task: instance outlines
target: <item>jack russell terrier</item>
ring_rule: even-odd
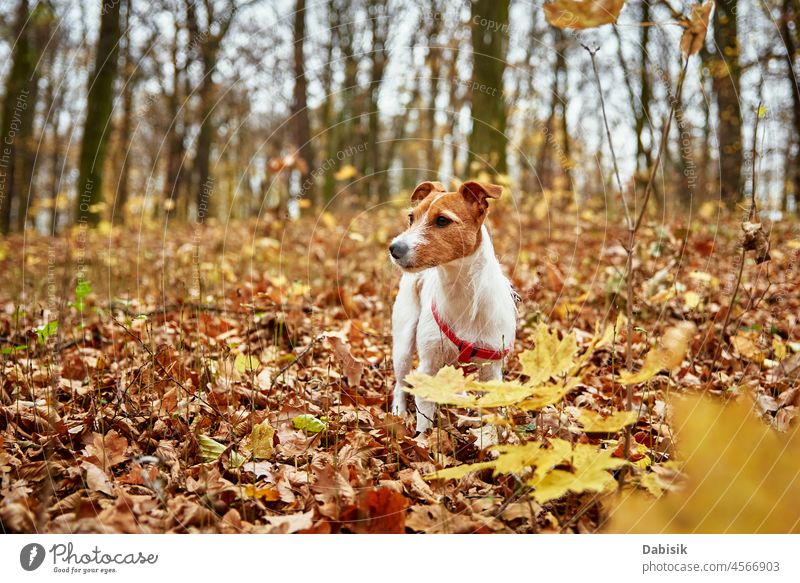
[[[403,270],[392,315],[393,363],[396,381],[392,407],[393,415],[406,413],[406,394],[403,389],[404,380],[411,370],[415,346],[419,357],[419,372],[434,376],[442,366],[455,363],[481,362],[479,380],[501,380],[503,361],[510,351],[515,337],[516,325],[515,295],[508,279],[503,275],[484,221],[488,210],[488,199],[499,198],[502,186],[467,181],[455,192],[448,192],[440,182],[423,182],[416,187],[411,196],[413,206],[408,215],[408,228],[391,242],[389,249],[392,261]],[[421,433],[432,427],[436,411],[435,404],[416,396],[416,430]]]

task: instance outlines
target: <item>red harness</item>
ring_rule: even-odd
[[[468,342],[458,337],[454,332],[441,317],[434,302],[431,306],[433,316],[435,321],[442,332],[449,340],[455,344],[459,351],[458,362],[463,363],[469,363],[475,358],[487,360],[500,360],[511,351],[511,347],[500,350],[496,350],[478,347],[474,343]]]

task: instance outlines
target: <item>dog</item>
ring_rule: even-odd
[[[393,365],[396,382],[391,410],[394,415],[403,415],[407,409],[404,380],[412,368],[415,347],[419,358],[418,371],[433,376],[445,365],[457,363],[479,363],[479,381],[502,380],[503,363],[511,348],[516,334],[516,317],[515,294],[498,261],[485,223],[490,199],[498,199],[502,192],[501,186],[473,181],[464,182],[456,192],[448,192],[441,183],[427,181],[413,189],[407,229],[392,240],[389,248],[390,260],[403,271],[392,313]],[[436,412],[436,404],[416,397],[416,429],[420,434],[433,426]]]

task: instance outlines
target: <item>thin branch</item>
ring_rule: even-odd
[[[615,175],[618,187],[623,203],[626,219],[629,230],[632,226],[632,218],[629,209],[620,177],[617,159],[614,148],[606,112],[604,96],[600,78],[596,64],[595,56],[600,47],[592,49],[585,44],[581,43],[581,46],[589,53],[600,99],[604,123],[614,168]]]

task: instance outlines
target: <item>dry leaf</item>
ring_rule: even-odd
[[[353,356],[348,345],[340,336],[333,334],[328,334],[324,336],[331,344],[335,354],[342,365],[345,376],[348,380],[349,386],[356,387],[360,384],[364,366],[362,362]]]
[[[638,373],[624,372],[620,375],[620,382],[624,384],[636,384],[649,380],[662,370],[676,368],[682,363],[688,349],[690,342],[696,331],[696,326],[690,322],[682,322],[677,325],[666,330],[659,346],[650,350],[646,356],[642,369]]]
[[[782,533],[800,533],[796,502],[800,497],[800,432],[796,429],[788,435],[778,433],[762,424],[753,414],[751,404],[744,402],[731,402],[725,405],[698,396],[679,400],[674,404],[679,455],[685,462],[686,485],[679,494],[667,493],[657,500],[639,495],[626,496],[611,514],[609,532],[626,533]]]
[[[709,0],[701,5],[697,4],[693,5],[690,18],[680,23],[685,29],[680,42],[680,46],[682,51],[685,56],[690,56],[698,53],[703,47],[707,33],[710,15],[715,3],[714,0]]]
[[[560,28],[583,29],[596,27],[606,24],[615,23],[623,7],[625,0],[555,0],[543,5],[547,21],[553,26]]]

